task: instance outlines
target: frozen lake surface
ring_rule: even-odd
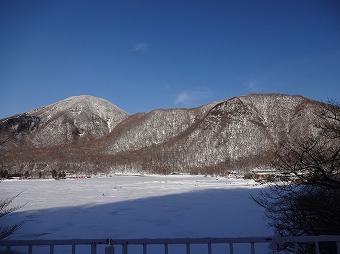
[[[27,222],[10,239],[62,239],[85,238],[145,238],[220,237],[267,236],[272,234],[268,227],[262,208],[258,206],[250,199],[250,195],[257,195],[264,187],[251,180],[231,179],[221,177],[187,176],[178,175],[172,176],[136,176],[119,175],[119,176],[85,179],[49,180],[25,180],[15,181],[7,180],[0,183],[1,198],[12,196],[22,192],[15,200],[13,205],[27,204],[24,207],[6,218],[6,223]]]

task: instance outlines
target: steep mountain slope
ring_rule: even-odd
[[[211,171],[220,173],[237,168],[249,169],[258,166],[268,165],[272,155],[278,143],[291,138],[301,137],[305,135],[317,135],[315,126],[319,103],[299,96],[273,95],[251,95],[247,96],[237,97],[224,101],[207,105],[200,108],[187,110],[194,114],[191,118],[187,116],[182,124],[179,121],[181,117],[176,119],[184,128],[174,135],[168,135],[168,138],[157,139],[159,132],[168,133],[164,127],[173,120],[172,115],[175,111],[177,116],[185,113],[180,110],[163,110],[157,112],[157,119],[164,124],[163,128],[155,130],[151,128],[143,128],[138,125],[134,127],[140,138],[130,135],[131,140],[140,144],[134,151],[130,149],[124,153],[117,154],[113,159],[114,168],[142,171],[164,172],[168,173],[174,171],[200,173]],[[148,115],[156,112],[151,112],[143,117],[145,126],[153,126],[153,122]],[[105,149],[106,154],[115,154],[118,150],[118,145],[115,150]],[[115,141],[108,139],[107,143],[115,144]],[[152,137],[153,142],[150,142],[151,138],[143,139],[143,137]],[[144,149],[139,148],[144,141]],[[128,141],[128,136],[123,140]]]
[[[86,96],[73,97],[47,107],[31,111],[23,115],[1,120],[1,142],[0,168],[15,171],[29,170],[33,174],[54,170],[75,171],[123,171],[164,173],[179,172],[204,173],[217,173],[222,174],[234,169],[247,169],[268,165],[272,154],[279,142],[307,135],[317,135],[315,124],[318,120],[318,108],[321,103],[298,96],[272,94],[268,95],[252,95],[237,97],[191,109],[160,109],[145,113],[129,115],[110,103],[98,98]],[[23,117],[21,124],[16,124],[19,117]]]

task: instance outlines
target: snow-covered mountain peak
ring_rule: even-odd
[[[97,139],[106,135],[112,131],[114,127],[129,116],[129,114],[108,101],[97,97],[85,95],[70,97],[50,105],[33,109],[19,116],[16,116],[3,121],[2,135],[1,140],[8,140],[4,146],[20,146],[24,138],[26,146],[42,147],[60,145],[72,142],[87,141]],[[31,121],[29,117],[38,119],[35,128],[30,128],[30,133],[20,126],[27,124],[27,121]],[[6,133],[6,128],[9,129],[8,123],[13,122],[17,122],[16,127],[11,126],[10,131]]]

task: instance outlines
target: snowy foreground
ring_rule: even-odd
[[[256,195],[266,187],[249,180],[231,179],[216,177],[192,176],[131,176],[121,175],[112,177],[66,180],[27,180],[13,181],[7,180],[0,183],[1,198],[10,197],[22,192],[15,200],[13,205],[27,204],[24,207],[6,218],[6,223],[16,223],[22,221],[27,221],[20,230],[11,237],[12,240],[27,239],[41,239],[110,238],[114,239],[131,238],[230,237],[257,236],[270,236],[271,232],[267,225],[262,208],[258,206],[250,199],[250,195]]]

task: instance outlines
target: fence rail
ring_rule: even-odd
[[[61,240],[18,240],[0,241],[0,253],[14,253],[15,247],[21,246],[26,247],[25,253],[31,254],[35,253],[33,247],[38,247],[45,246],[49,247],[49,254],[55,254],[55,246],[70,246],[72,254],[76,254],[79,246],[86,246],[90,247],[87,253],[94,254],[100,253],[111,254],[129,254],[129,247],[140,246],[142,250],[137,253],[149,254],[148,247],[155,245],[161,246],[162,252],[157,253],[169,254],[169,246],[176,245],[181,245],[185,247],[184,254],[191,254],[191,248],[195,245],[206,245],[205,250],[198,253],[214,254],[212,245],[223,244],[227,246],[223,253],[235,254],[244,253],[256,254],[263,252],[258,252],[256,247],[260,244],[266,244],[271,246],[270,250],[267,246],[267,251],[274,253],[279,253],[279,245],[290,243],[290,250],[294,253],[300,253],[302,244],[308,244],[309,248],[312,248],[314,253],[318,254],[322,253],[323,243],[331,243],[331,253],[335,253],[340,254],[340,235],[338,236],[303,236],[281,237],[251,237],[229,238],[166,238],[150,239],[146,238],[140,239],[83,239]],[[246,244],[246,252],[235,252],[234,247],[239,244]],[[98,246],[102,247],[99,251]],[[83,250],[81,253],[85,253]]]

